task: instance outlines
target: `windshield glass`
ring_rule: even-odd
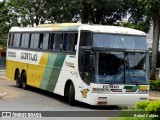
[[[98,56],[99,56],[97,61],[98,63],[97,71],[95,75],[95,82],[102,83],[122,83],[141,84],[145,84],[147,83],[146,74],[146,55],[143,53],[138,53],[120,52],[97,52]]]
[[[126,63],[125,77],[126,83],[140,83],[142,84],[146,82],[146,69],[145,71],[146,67],[146,63],[145,65],[146,59],[146,55],[143,53],[125,53],[125,60],[127,64]]]
[[[148,49],[147,47],[146,38],[145,36],[141,36],[125,35],[118,35],[106,34],[94,33],[93,36],[93,46],[96,47],[114,48],[119,48],[134,49],[139,49],[146,50]]]

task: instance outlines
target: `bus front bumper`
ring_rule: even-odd
[[[95,93],[91,93],[90,104],[91,105],[103,105],[103,106],[107,105],[111,105],[126,106],[134,106],[136,102],[143,101],[147,101],[149,96],[149,94],[103,94]]]

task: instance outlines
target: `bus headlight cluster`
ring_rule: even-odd
[[[94,93],[99,93],[110,92],[110,90],[106,88],[93,88],[92,91]]]
[[[98,97],[98,100],[107,100],[107,97]]]
[[[149,90],[140,90],[139,88],[138,93],[149,93]]]

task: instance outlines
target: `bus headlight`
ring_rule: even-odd
[[[149,90],[140,90],[139,88],[138,93],[143,93],[144,95],[144,93],[148,94],[149,92]]]
[[[101,93],[110,92],[110,90],[106,88],[93,88],[92,91],[92,93]]]

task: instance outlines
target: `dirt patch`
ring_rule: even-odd
[[[8,77],[0,75],[0,80],[12,80],[8,78]]]
[[[5,76],[0,76],[0,98],[2,99],[0,100],[4,100],[13,99],[21,96],[22,92],[18,90],[17,89],[15,85],[15,81],[14,81],[10,79]],[[1,97],[2,96],[3,94],[3,97]]]
[[[0,100],[7,96],[7,91],[3,89],[0,89]]]
[[[149,94],[150,97],[160,97],[160,91],[150,91]]]

